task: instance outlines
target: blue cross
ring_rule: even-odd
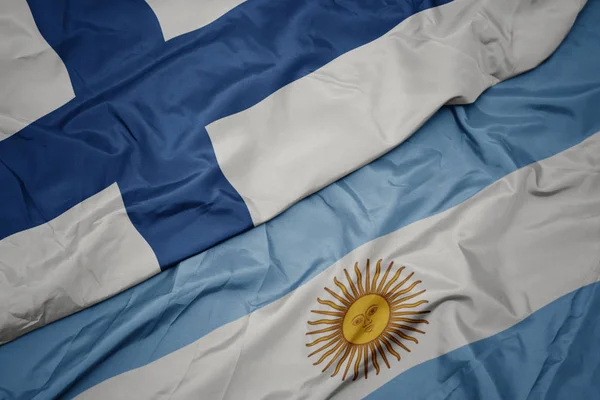
[[[378,37],[414,12],[448,2],[443,0],[381,0],[366,2],[343,0],[250,0],[207,27],[165,42],[155,15],[144,0],[27,0],[41,33],[62,59],[68,69],[76,96],[73,100],[0,143],[0,238],[45,223],[117,181],[131,221],[154,250],[163,268],[252,226],[249,214],[241,198],[220,171],[205,126],[211,122],[251,106],[284,85],[313,71],[341,54]]]

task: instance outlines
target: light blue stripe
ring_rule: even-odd
[[[403,373],[366,398],[370,400],[408,399],[449,400],[480,399],[490,400],[545,399],[600,399],[600,312],[600,284],[596,283],[585,287],[562,297],[546,306],[515,326],[489,338],[476,342],[419,365]]]
[[[516,169],[559,152],[580,142],[600,129],[598,106],[600,102],[600,42],[600,2],[590,2],[566,41],[546,64],[528,74],[501,84],[485,93],[475,106],[444,108],[410,140],[384,157],[300,203],[276,219],[197,256],[125,293],[94,307],[41,329],[0,348],[0,398],[51,398],[61,395],[68,398],[99,382],[124,371],[141,366],[196,340],[211,331],[285,295],[310,279],[357,246],[413,222],[454,206]]]

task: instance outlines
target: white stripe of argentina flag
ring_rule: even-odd
[[[548,304],[573,291],[598,280],[600,257],[600,133],[554,156],[520,169],[496,182],[461,204],[360,246],[298,289],[261,309],[217,329],[199,340],[152,363],[108,380],[82,394],[82,399],[162,398],[160,394],[170,393],[170,399],[208,398],[231,399],[312,398],[362,398],[409,368],[510,328]]]

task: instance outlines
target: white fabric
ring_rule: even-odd
[[[146,0],[154,12],[159,22],[165,41],[203,27],[217,19],[232,9],[244,2],[246,0]]]
[[[256,225],[273,217],[297,201],[380,156],[406,139],[445,103],[468,103],[473,101],[487,88],[502,80],[534,67],[552,53],[565,36],[583,5],[583,1],[545,0],[456,0],[443,6],[426,10],[405,20],[381,38],[343,55],[316,71],[286,86],[251,108],[209,124],[207,128],[220,166],[225,176],[243,198]]]
[[[42,36],[36,25],[26,0],[1,0],[0,6],[0,141],[9,137],[34,121],[65,104],[75,96],[67,70],[63,62]]]
[[[188,399],[192,398],[245,399],[285,398],[290,399],[361,398],[408,368],[472,342],[491,336],[512,326],[559,297],[600,278],[600,133],[580,144],[553,157],[523,168],[496,182],[462,204],[363,245],[293,292],[255,312],[217,329],[194,343],[145,366],[112,378],[81,394],[80,399]],[[358,260],[364,276],[366,258],[392,260],[415,273],[414,279],[421,280],[431,312],[426,317],[430,323],[420,327],[427,333],[418,337],[420,344],[406,343],[412,352],[402,352],[401,362],[390,356],[391,370],[382,365],[380,374],[369,373],[368,379],[342,382],[339,376],[332,378],[309,360],[306,331],[315,330],[306,321],[315,318],[310,309],[325,309],[316,302],[317,297],[330,298],[324,290],[325,286],[335,289],[334,276],[344,283],[343,268],[350,269]]]
[[[0,240],[0,344],[7,342],[27,332],[94,304],[142,281],[159,272],[159,265],[152,249],[131,223],[125,209],[119,188],[115,183],[47,223],[22,231]]]

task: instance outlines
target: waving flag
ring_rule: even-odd
[[[0,214],[0,340],[7,343],[0,347],[0,398],[181,398],[462,398],[589,397],[600,392],[594,373],[599,363],[592,353],[599,320],[594,312],[600,261],[600,148],[599,87],[600,3],[591,1],[556,54],[540,67],[521,77],[498,83],[534,67],[557,49],[585,2],[456,0],[435,2],[267,1],[106,1],[9,1],[1,5],[8,39],[0,50],[2,74],[0,173],[3,207]],[[125,292],[15,340],[20,335],[107,298],[212,245],[207,250]],[[302,201],[274,220],[270,220],[295,202],[393,149],[386,155]],[[220,244],[216,243],[255,225],[261,225]],[[473,106],[464,106],[494,84]]]
[[[7,0],[2,3],[0,158],[1,203],[0,219],[0,342],[7,342],[31,330],[105,299],[235,234],[269,220],[299,200],[387,152],[415,132],[441,105],[473,102],[488,87],[531,68],[551,54],[567,33],[584,2],[513,0],[500,2],[488,0],[368,2],[290,1],[229,1],[93,0],[79,1]]]

